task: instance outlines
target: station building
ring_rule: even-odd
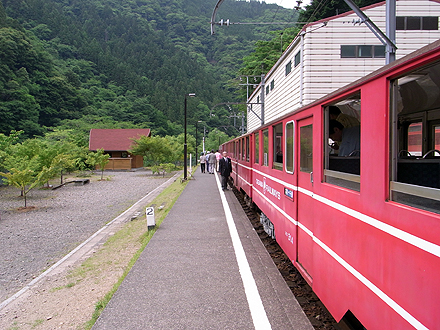
[[[259,84],[248,99],[247,124],[248,133],[261,126],[262,102],[264,106],[264,123],[268,123],[280,117],[314,101],[378,69],[386,64],[385,47],[353,11],[342,14],[305,25],[277,62],[265,76],[263,84]],[[396,60],[428,44],[440,39],[439,23],[440,9],[440,1],[434,0],[396,0]],[[386,28],[386,0],[360,9],[384,32]],[[360,118],[360,112],[354,109],[348,114]]]

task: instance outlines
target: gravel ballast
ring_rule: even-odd
[[[99,180],[101,176],[97,175],[90,178],[90,183],[84,185],[68,184],[55,190],[45,189],[33,189],[28,193],[26,209],[21,209],[24,205],[24,201],[16,187],[0,186],[0,302],[8,298],[81,243],[140,199],[169,179],[170,177],[152,176],[150,171],[141,170],[132,172],[105,171],[103,182]]]

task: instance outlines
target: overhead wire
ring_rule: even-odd
[[[326,5],[329,0],[311,0],[314,2],[318,2],[318,4],[314,10],[313,13],[312,12],[307,20],[307,23],[304,25],[311,23],[312,18]]]

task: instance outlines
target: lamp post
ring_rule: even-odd
[[[190,94],[185,94],[184,107],[184,180],[187,180],[187,97],[193,97],[197,94],[193,93],[188,93]]]

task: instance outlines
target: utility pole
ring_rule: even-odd
[[[386,0],[386,34],[391,41],[395,43],[396,39],[396,0]],[[391,45],[387,43],[386,48],[386,63],[388,64],[395,61],[396,53],[396,49],[393,49]]]

